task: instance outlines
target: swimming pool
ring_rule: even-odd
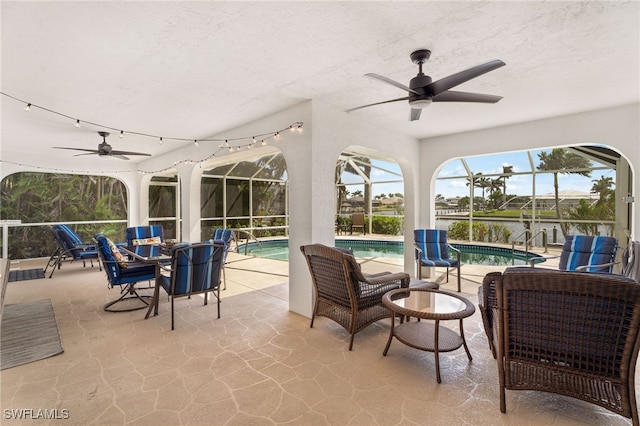
[[[529,259],[527,261],[527,253],[522,250],[512,250],[508,248],[469,244],[452,243],[451,245],[460,250],[462,263],[469,264],[506,266],[517,265],[528,265],[531,258],[536,263],[541,263],[546,260],[540,255],[528,253]],[[404,243],[399,241],[351,240],[340,240],[335,241],[336,246],[342,248],[349,248],[353,250],[356,257],[364,258],[373,257],[404,258]],[[258,243],[252,242],[246,245],[246,255],[281,260],[288,260],[289,251],[288,240],[284,239],[262,241]],[[240,244],[236,251],[245,255],[245,244]]]

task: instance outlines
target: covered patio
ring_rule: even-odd
[[[577,2],[510,2],[352,2],[329,7],[321,2],[291,2],[285,8],[266,3],[173,2],[157,3],[115,2],[2,2],[2,135],[0,179],[18,172],[96,174],[118,178],[127,185],[128,226],[149,224],[149,186],[155,176],[173,174],[180,186],[177,238],[188,243],[202,240],[201,181],[205,169],[258,154],[282,153],[287,165],[290,261],[282,262],[231,255],[220,318],[197,298],[179,302],[176,329],[171,331],[166,301],[160,304],[160,315],[145,321],[141,312],[111,314],[100,309],[119,290],[107,288],[104,273],[73,262],[48,279],[8,283],[5,304],[52,299],[65,350],[64,354],[0,372],[2,409],[67,409],[70,424],[186,425],[191,424],[310,424],[327,425],[450,424],[624,425],[628,421],[604,410],[562,396],[523,392],[510,393],[509,414],[500,414],[496,370],[478,312],[464,324],[473,362],[461,351],[442,356],[443,384],[434,382],[433,356],[395,343],[386,358],[382,354],[390,323],[383,320],[358,334],[353,352],[347,351],[348,333],[330,321],[321,320],[309,329],[314,296],[308,268],[297,247],[312,243],[335,244],[335,164],[344,152],[388,158],[400,166],[404,188],[404,258],[391,262],[384,259],[361,259],[365,272],[402,271],[415,276],[411,229],[435,226],[435,180],[444,164],[454,158],[520,150],[603,144],[627,159],[627,193],[622,195],[629,219],[619,230],[626,238],[638,240],[640,171],[638,3]],[[469,84],[469,90],[505,96],[498,105],[434,105],[423,111],[420,121],[407,121],[410,107],[404,102],[347,113],[348,108],[398,96],[394,88],[373,86],[361,76],[374,71],[407,83],[417,70],[407,56],[415,49],[429,47],[438,52],[431,64],[435,79],[498,56],[508,65]],[[151,154],[128,161],[92,156],[77,157],[60,147],[96,148],[96,132],[108,129],[115,148]],[[463,267],[462,294],[475,304],[478,284],[490,269]],[[39,267],[38,260],[21,260],[13,268]],[[2,424],[25,424],[13,415]]]
[[[479,312],[465,321],[465,331],[473,360],[470,364],[462,350],[441,355],[442,384],[435,382],[433,355],[394,342],[386,358],[381,355],[389,333],[389,321],[382,321],[358,334],[353,352],[347,351],[349,334],[330,320],[320,319],[309,329],[309,319],[288,310],[288,262],[245,257],[232,252],[227,274],[228,289],[222,293],[222,317],[217,320],[214,306],[203,306],[200,298],[178,302],[176,329],[171,332],[169,302],[161,299],[159,316],[144,320],[144,311],[113,314],[100,309],[119,290],[107,288],[102,271],[84,269],[80,263],[68,264],[50,279],[9,283],[7,304],[50,298],[53,302],[65,352],[52,358],[2,371],[2,408],[40,408],[68,410],[68,424],[186,425],[191,424],[314,424],[318,425],[423,424],[426,417],[434,424],[452,423],[481,425],[512,424],[585,425],[627,425],[628,421],[605,410],[562,396],[525,392],[511,393],[508,415],[500,414],[496,387],[488,385],[497,379],[496,364],[488,347]],[[464,266],[462,294],[475,304],[478,285],[491,267],[476,267]],[[360,259],[366,272],[401,271],[401,263],[380,259]],[[40,420],[27,421],[4,417],[3,424],[44,423]],[[25,262],[24,268],[39,265]]]

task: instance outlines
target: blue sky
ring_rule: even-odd
[[[495,179],[497,174],[501,174],[505,165],[513,166],[513,173],[524,173],[532,171],[527,151],[522,151],[464,158],[473,173],[481,173]],[[398,164],[384,162],[377,160],[372,160],[372,164],[392,172],[390,173],[374,168],[372,170],[373,194],[403,193],[403,185],[399,183],[374,183],[376,182],[397,180],[402,179],[393,173],[401,174]],[[589,178],[574,174],[558,174],[560,190],[573,190],[589,193],[593,184],[593,180],[597,180],[602,176],[615,178],[615,170],[594,170]],[[469,189],[466,178],[462,177],[458,179],[440,179],[436,181],[435,194],[442,194],[445,198],[458,196],[459,197],[469,196]],[[507,194],[531,195],[532,189],[532,176],[528,175],[514,175],[507,179]],[[440,171],[439,177],[467,176],[461,159],[455,159],[445,164]],[[554,192],[553,183],[553,175],[549,173],[536,173],[536,194],[540,195]],[[538,166],[540,161],[538,155],[542,150],[530,150],[534,169]],[[353,175],[345,174],[343,181],[347,183],[362,181]],[[362,190],[362,185],[350,185],[346,188],[351,192],[358,189]],[[481,196],[481,189],[476,189],[476,196]],[[593,166],[602,166],[595,162]]]

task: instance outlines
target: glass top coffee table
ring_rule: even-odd
[[[422,350],[434,352],[437,378],[437,383],[441,382],[439,363],[439,353],[453,351],[463,346],[470,361],[472,361],[472,357],[467,346],[463,329],[463,319],[472,315],[475,311],[475,306],[468,300],[454,293],[426,288],[394,289],[384,295],[382,300],[383,304],[395,314],[391,316],[391,326],[389,338],[383,353],[386,356],[394,336],[401,342],[411,347]],[[440,321],[459,320],[459,333],[446,327],[440,326]],[[396,325],[396,316],[407,317],[407,321],[402,321]],[[434,321],[435,322],[419,321],[409,321],[410,317]]]

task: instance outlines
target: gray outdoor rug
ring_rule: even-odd
[[[33,302],[6,305],[3,309],[0,336],[0,370],[6,369],[44,359],[64,352],[60,338],[56,319],[51,300],[47,299]]]
[[[20,270],[14,270],[10,271],[8,281],[10,282],[28,280],[39,279],[44,278],[44,272],[42,268],[34,268],[36,269]]]

